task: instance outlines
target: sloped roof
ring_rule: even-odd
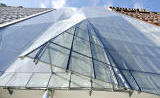
[[[12,24],[19,21],[32,17],[52,10],[54,9],[44,8],[29,8],[17,7],[7,6],[1,7],[0,5],[0,28],[5,26],[8,25]]]
[[[160,28],[154,26],[150,24],[110,11],[102,7],[96,7],[94,8],[83,8],[79,9],[67,8],[61,9],[41,15],[26,21],[12,25],[8,27],[1,29],[2,33],[2,38],[0,51],[4,58],[0,58],[1,76],[0,86],[2,87],[39,89],[43,88],[60,89],[82,89],[105,90],[112,89],[110,90],[128,89],[147,92],[156,94],[160,94],[159,89],[160,85],[157,81],[159,80],[160,69],[159,65],[160,63],[159,59],[160,55],[159,53],[160,47]],[[22,58],[18,58],[19,55]]]

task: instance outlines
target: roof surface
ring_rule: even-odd
[[[19,88],[28,89],[26,88],[39,89],[43,88],[60,89],[82,89],[105,90],[111,89],[112,90],[124,90],[128,89],[147,92],[156,94],[160,94],[159,90],[160,86],[159,80],[160,70],[160,59],[159,61],[160,53],[160,28],[155,26],[124,15],[113,12],[101,7],[95,7],[93,8],[83,8],[79,9],[71,8],[65,8],[53,11],[7,27],[0,29],[1,36],[0,56],[4,58],[0,58],[0,69],[1,73],[0,82],[1,87]]]
[[[17,7],[13,7],[9,6],[11,7],[5,6],[7,7],[0,7],[0,28],[10,24],[17,23],[15,22],[21,21],[28,18],[39,15],[40,14],[53,10],[54,9],[44,8],[29,8]]]

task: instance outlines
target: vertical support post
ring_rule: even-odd
[[[52,91],[51,91],[47,89],[43,95],[43,97],[41,98],[51,98],[52,96]]]
[[[71,84],[72,79],[71,78],[73,73],[71,71],[70,75],[69,84],[69,90],[71,86]]]
[[[91,88],[89,92],[90,97],[92,94],[93,86],[93,82],[92,78],[93,80],[92,76],[90,80],[91,84]]]

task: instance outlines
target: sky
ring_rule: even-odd
[[[155,11],[160,12],[160,0],[0,0],[1,3],[4,3],[11,6],[21,6],[25,7],[42,8],[54,8],[58,9],[64,7],[78,7],[99,6],[116,6],[120,7],[137,8],[141,8],[146,9],[150,11]]]

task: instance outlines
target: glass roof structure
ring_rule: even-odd
[[[96,36],[95,31],[94,33],[93,29],[86,20],[79,23],[58,35],[50,40],[31,52],[25,55],[28,57],[34,59],[33,61],[37,64],[40,62],[45,63],[51,66],[51,72],[55,74],[54,69],[52,66],[60,68],[67,72],[68,71],[70,71],[73,75],[73,73],[80,74],[80,75],[90,77],[90,79],[88,80],[94,79],[98,79],[112,84],[113,81],[111,77],[112,77],[111,67],[109,61],[102,44]]]
[[[2,32],[2,41],[0,51],[0,56],[4,56],[4,58],[0,58],[0,87],[5,87],[20,89],[71,89],[104,90],[108,90],[112,91],[119,90],[123,91],[134,90],[141,92],[146,92],[160,95],[159,89],[160,87],[159,79],[160,81],[160,59],[159,61],[160,53],[160,28],[154,26],[124,15],[113,12],[101,7],[97,8],[83,8],[79,10],[78,9],[74,15],[70,15],[67,13],[74,10],[67,8],[67,10],[61,9],[47,13],[13,25],[0,29]],[[14,35],[18,39],[11,38],[10,34]],[[38,21],[40,19],[43,21]],[[16,43],[17,41],[21,42]]]

